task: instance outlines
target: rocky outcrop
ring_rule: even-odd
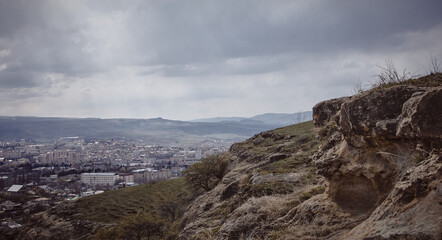
[[[231,160],[230,170],[219,185],[196,199],[185,212],[180,239],[211,239],[442,239],[442,73],[398,85],[371,90],[354,96],[335,99],[318,103],[313,109],[313,119],[321,144],[317,150],[309,151],[306,147],[313,138],[303,142],[297,134],[286,135],[271,131],[259,134],[243,143],[235,144],[228,153]],[[270,173],[264,169],[279,164],[287,164],[286,160],[307,152],[311,155],[301,164],[297,165],[290,161],[289,170],[282,173]],[[313,177],[308,179],[309,172]]]
[[[357,96],[343,103],[340,112],[340,131],[348,138],[353,135],[366,137],[395,139],[399,138],[414,139],[442,138],[440,132],[442,128],[441,114],[442,104],[442,87],[428,88],[421,88],[413,86],[400,86],[371,92],[367,92]],[[321,115],[325,113],[319,111],[314,115]]]
[[[319,122],[314,124],[324,128],[331,124],[338,126],[328,134],[326,142],[315,156],[315,162],[321,175],[325,176],[329,183],[328,196],[339,206],[340,210],[355,215],[365,215],[366,219],[343,235],[342,239],[440,239],[442,235],[442,196],[438,192],[441,187],[442,159],[440,155],[442,151],[442,87],[397,86],[385,89],[362,93],[344,101],[339,110],[322,111],[328,102],[319,103],[314,109],[314,119],[339,119],[338,122]],[[335,117],[319,117],[330,112],[337,112]]]

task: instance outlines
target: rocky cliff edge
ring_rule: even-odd
[[[330,100],[319,103],[313,108],[313,115],[316,137],[305,132],[288,132],[284,129],[261,133],[242,143],[235,144],[226,155],[230,160],[230,170],[215,188],[197,198],[186,211],[182,223],[181,239],[399,239],[442,239],[442,74],[436,74],[395,86],[371,90],[354,96]]]

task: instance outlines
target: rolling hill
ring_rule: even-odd
[[[214,138],[225,139],[243,140],[259,132],[287,125],[288,121],[269,121],[269,115],[258,117],[236,121],[191,122],[170,120],[160,118],[146,119],[111,119],[89,118],[61,118],[39,117],[0,117],[0,140],[20,139],[24,139],[35,142],[52,142],[62,137],[77,136],[86,139],[118,139],[122,138],[135,140],[142,139],[156,143],[170,143],[201,142],[205,140]]]

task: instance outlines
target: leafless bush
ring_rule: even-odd
[[[386,65],[385,67],[379,66],[377,67],[381,68],[381,73],[373,76],[377,78],[375,82],[371,84],[374,89],[375,88],[389,85],[394,84],[399,84],[414,77],[416,77],[409,72],[407,72],[405,68],[402,72],[398,71],[395,66],[391,60],[386,60]]]
[[[364,92],[364,90],[362,86],[362,81],[360,78],[353,87],[353,94],[358,94]]]
[[[441,68],[440,64],[438,60],[439,59],[433,56],[431,57],[430,74],[440,73],[438,72],[440,72],[440,68]]]
[[[296,119],[295,118],[296,123],[300,123],[305,121],[305,113],[301,110],[297,112]]]

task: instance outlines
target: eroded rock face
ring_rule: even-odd
[[[442,156],[432,155],[430,158],[409,169],[395,185],[392,191],[379,207],[363,222],[350,231],[345,237],[349,239],[391,239],[440,239],[442,229],[442,194],[439,192],[442,187],[441,172],[442,174]]]
[[[349,233],[338,238],[349,239],[440,239],[442,235],[442,206],[442,196],[437,194],[437,186],[441,185],[442,119],[442,87],[399,86],[356,95],[343,101],[340,108],[336,108],[336,100],[319,103],[314,109],[313,114],[319,122],[316,126],[324,128],[334,123],[338,126],[330,132],[322,147],[315,157],[315,162],[321,175],[325,176],[329,183],[328,194],[340,210],[354,215],[365,214],[367,219],[352,229]],[[320,119],[330,119],[321,123]],[[332,113],[336,116],[323,116]],[[327,105],[332,108],[327,110]]]
[[[420,88],[412,86],[399,86],[373,92],[369,92],[356,96],[345,102],[341,105],[340,114],[340,132],[348,139],[352,136],[362,136],[366,138],[379,138],[396,139],[400,138],[417,139],[441,139],[442,125],[441,116],[442,118],[442,87],[428,88]],[[318,116],[323,113],[317,113]],[[337,110],[333,107],[333,111]]]
[[[341,131],[344,135],[348,137],[352,135],[356,135],[368,137],[385,136],[391,137],[395,136],[396,130],[395,126],[398,119],[397,118],[402,112],[402,106],[413,94],[418,91],[417,87],[407,86],[400,86],[372,92],[367,92],[356,96],[345,102],[341,105],[341,119],[340,123]]]
[[[277,174],[262,172],[268,166],[297,156],[297,151],[290,151],[296,145],[302,145],[301,137],[294,143],[294,136],[279,135],[272,131],[262,133],[241,144],[235,144],[230,148],[231,162],[230,169],[219,185],[194,201],[185,214],[180,239],[328,239],[442,239],[442,138],[442,73],[431,77],[432,83],[399,86],[367,92],[350,97],[339,98],[319,103],[313,108],[314,124],[322,144],[317,152],[312,155],[309,163],[313,163],[324,178],[316,176],[315,181],[306,180],[311,170],[307,163],[289,173]],[[278,191],[268,194],[267,188],[279,189],[289,184],[290,193]],[[325,189],[324,193],[308,194],[319,188]],[[267,142],[269,138],[274,139],[273,146]]]

